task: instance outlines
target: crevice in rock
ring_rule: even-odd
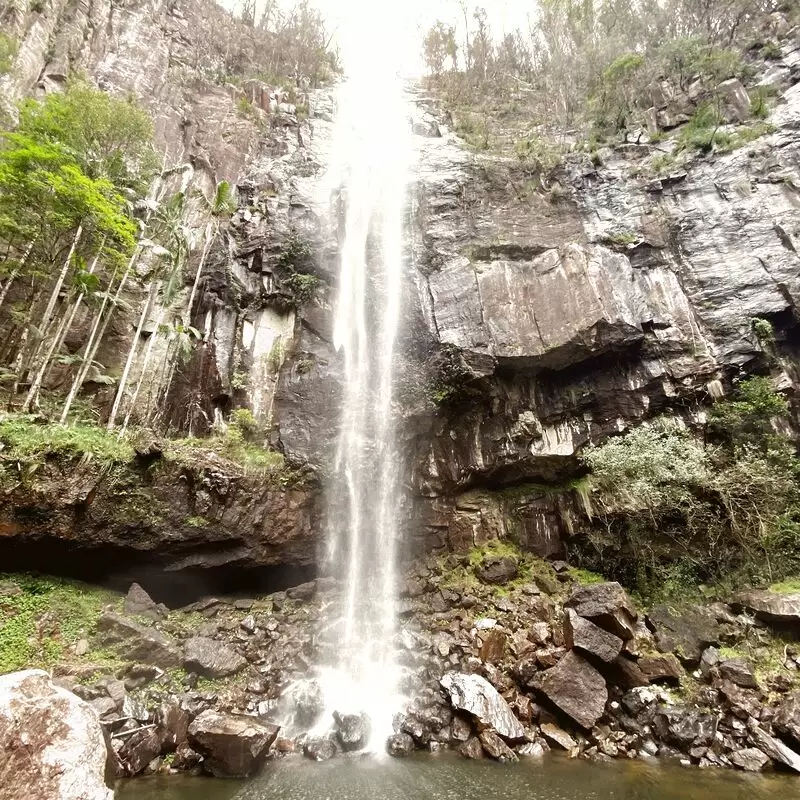
[[[46,537],[32,540],[12,538],[0,538],[0,560],[6,573],[33,572],[77,580],[123,592],[134,582],[139,583],[155,601],[163,603],[170,608],[181,607],[207,596],[241,597],[266,594],[287,589],[313,579],[317,572],[313,566],[282,566],[247,567],[240,564],[224,563],[209,567],[191,566],[179,570],[169,569],[169,562],[109,544],[88,548],[76,547],[68,541]]]

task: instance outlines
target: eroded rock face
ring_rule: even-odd
[[[532,685],[550,701],[584,728],[591,728],[603,714],[608,697],[605,678],[584,659],[571,650],[555,666],[540,673],[533,678]]]
[[[261,721],[253,717],[241,715],[225,714],[210,710],[206,710],[193,720],[188,729],[189,742],[194,749],[205,757],[204,768],[216,777],[242,778],[251,776],[256,772],[266,758],[270,747],[275,740],[280,729],[279,726]]]
[[[440,683],[448,693],[453,707],[471,714],[482,727],[492,729],[508,740],[518,740],[524,738],[524,729],[498,691],[484,678],[478,675],[448,672],[441,679]]]
[[[105,783],[107,751],[104,736],[98,717],[88,704],[73,694],[54,685],[46,672],[39,670],[27,670],[0,676],[0,750],[4,759],[3,797],[12,800],[30,798],[32,789],[40,800],[113,800],[114,793]]]

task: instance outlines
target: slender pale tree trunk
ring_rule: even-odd
[[[29,244],[24,253],[20,262],[11,273],[0,291],[0,308],[5,301],[11,286],[25,265],[35,244],[36,239],[34,238]]]
[[[155,330],[151,335],[145,353],[138,380],[120,431],[118,438],[122,438],[128,427],[131,417],[136,405],[141,388],[145,379],[154,348],[155,343],[160,329],[163,322],[164,311],[162,307],[159,313]]]
[[[134,361],[141,332],[152,304],[155,293],[158,287],[158,282],[154,281],[149,288],[147,301],[144,303],[137,327],[131,344],[115,398],[109,417],[107,424],[107,428],[110,432],[115,427],[116,417],[123,399],[128,378],[132,365]]]
[[[22,412],[27,413],[33,405],[38,404],[38,395],[51,366],[54,354],[58,352],[72,325],[79,307],[85,295],[83,290],[72,305],[66,311],[46,353],[41,362],[22,407]],[[94,274],[105,240],[104,239],[98,252],[92,262],[88,274]]]
[[[52,291],[43,315],[40,328],[41,334],[24,369],[25,373],[33,366],[46,339],[58,298],[65,279],[71,265],[73,255],[82,235],[83,227],[79,225],[66,258]]]

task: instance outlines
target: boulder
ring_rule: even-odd
[[[482,642],[479,653],[479,657],[485,662],[496,664],[504,659],[507,637],[505,632],[499,629],[495,628],[481,634],[481,638]]]
[[[143,625],[114,612],[107,612],[99,618],[97,625],[97,642],[100,646],[112,648],[124,658],[128,660],[156,666],[165,669],[182,666],[182,658],[177,642],[171,637],[154,628]]]
[[[485,583],[498,585],[506,583],[516,578],[518,574],[518,565],[517,560],[509,556],[487,556],[480,565],[476,567],[476,574],[480,581]]]
[[[336,744],[330,736],[313,737],[306,740],[303,745],[303,752],[306,757],[315,761],[325,761],[335,757],[337,750]]]
[[[776,730],[783,736],[792,740],[798,745],[800,745],[800,693],[795,693],[784,699],[778,706],[773,719],[773,724]]]
[[[301,681],[295,688],[292,694],[292,699],[294,703],[294,719],[296,724],[306,729],[312,727],[325,710],[325,701],[323,689],[316,680]]]
[[[584,728],[591,728],[603,714],[608,697],[605,679],[593,666],[573,651],[569,651],[556,665],[534,677],[532,685],[551,702],[563,711]]]
[[[518,760],[517,756],[497,734],[490,730],[485,730],[479,733],[479,740],[485,753],[491,757],[502,762],[513,762]]]
[[[733,765],[745,771],[752,772],[761,772],[770,762],[769,757],[763,752],[756,748],[745,748],[740,750],[736,750],[729,755],[729,759]]]
[[[3,800],[100,800],[113,800],[114,793],[105,783],[107,748],[102,728],[96,715],[87,703],[65,689],[55,686],[46,672],[39,670],[26,670],[0,676],[0,751],[3,763],[0,772]]]
[[[187,740],[189,721],[189,714],[180,704],[177,699],[170,699],[162,702],[155,712],[154,720],[160,735],[162,752],[173,752]]]
[[[754,613],[757,619],[770,623],[777,623],[800,632],[800,593],[778,593],[767,590],[751,590],[737,595],[735,599],[736,604]]]
[[[750,738],[754,745],[774,761],[782,764],[792,770],[800,773],[800,754],[796,752],[777,739],[771,736],[765,731],[753,720],[751,725],[749,725],[749,732]]]
[[[759,686],[751,666],[746,659],[740,658],[732,658],[730,659],[724,659],[719,662],[717,669],[721,677],[741,687],[757,689]]]
[[[716,93],[721,102],[723,119],[729,123],[733,122],[741,123],[747,120],[751,115],[751,102],[748,92],[737,78],[731,78],[720,83],[716,88]]]
[[[557,725],[550,723],[545,723],[540,726],[542,733],[548,741],[553,743],[558,747],[567,751],[571,751],[578,746],[576,741],[572,736]]]
[[[475,760],[483,758],[484,752],[480,741],[478,737],[473,737],[468,740],[459,746],[458,751],[461,756],[470,759]]]
[[[127,615],[140,616],[148,618],[158,622],[164,615],[163,607],[156,604],[145,590],[137,583],[133,583],[130,587],[123,604],[123,613]]]
[[[719,720],[717,716],[692,708],[680,707],[658,708],[653,716],[653,726],[661,740],[686,752],[692,747],[707,746],[713,742]]]
[[[524,728],[514,715],[508,704],[494,687],[484,678],[478,675],[453,672],[448,672],[439,681],[449,695],[452,706],[456,709],[464,711],[473,716],[481,729],[491,728],[501,736],[511,741],[518,741],[524,738]]]
[[[626,641],[633,638],[636,626],[637,613],[625,591],[619,583],[610,582],[577,587],[564,605],[574,610],[578,616],[589,619],[598,626]]]
[[[222,713],[207,709],[194,719],[188,729],[188,741],[193,749],[205,757],[204,768],[216,777],[244,778],[254,774],[266,758],[270,747],[276,738],[280,727],[249,716]]]
[[[396,733],[388,738],[386,748],[390,756],[397,757],[404,757],[410,755],[413,751],[415,747],[414,739],[408,733]]]
[[[564,614],[564,637],[566,646],[571,649],[577,649],[594,656],[606,662],[612,662],[620,653],[624,644],[621,638],[601,628],[592,622],[578,615],[574,609],[568,608]]]
[[[333,715],[336,726],[336,735],[343,750],[348,751],[355,751],[361,749],[367,745],[369,741],[371,730],[369,717],[364,714],[342,714],[335,710]]]
[[[185,646],[184,668],[188,671],[209,679],[223,678],[238,673],[247,666],[247,661],[238,653],[226,644],[204,636],[198,636],[188,639]]]
[[[688,606],[683,608],[661,605],[652,609],[648,614],[648,621],[653,629],[658,651],[675,653],[681,661],[690,666],[697,666],[704,651],[708,646],[719,642],[720,626],[712,611],[702,606]]]
[[[685,675],[685,671],[676,656],[671,653],[644,656],[638,659],[638,666],[642,673],[647,679],[649,683],[665,683],[677,686]]]
[[[117,754],[128,777],[132,777],[143,773],[151,762],[161,754],[162,746],[162,735],[156,728],[150,727],[125,737],[122,744],[117,750]]]

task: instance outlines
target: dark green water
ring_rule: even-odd
[[[453,756],[421,757],[404,760],[341,759],[317,765],[299,758],[288,759],[269,766],[260,778],[246,783],[169,776],[131,781],[118,789],[117,800],[599,800],[607,798],[620,800],[800,800],[800,778],[786,775],[755,776],[724,770],[704,770],[634,761],[599,764],[553,757],[506,766],[488,762],[469,762]]]

